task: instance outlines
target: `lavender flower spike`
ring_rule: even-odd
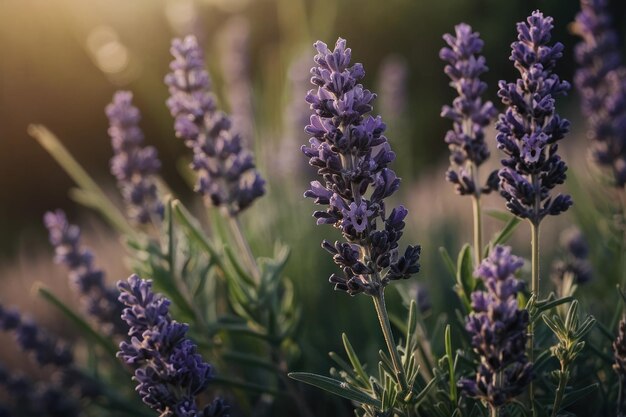
[[[218,398],[202,410],[198,409],[195,397],[207,388],[213,376],[213,368],[198,355],[196,345],[185,336],[189,325],[174,321],[169,314],[170,301],[161,295],[153,293],[151,280],[142,280],[136,275],[130,275],[128,281],[118,281],[119,301],[128,307],[124,309],[122,316],[130,328],[128,333],[129,339],[121,343],[118,355],[135,370],[133,379],[138,382],[137,391],[146,405],[158,412],[163,417],[228,417],[228,407]]]
[[[566,93],[570,86],[566,81],[561,81],[557,75],[552,72],[558,59],[562,56],[563,45],[557,42],[553,46],[548,45],[553,27],[551,17],[544,17],[541,12],[535,11],[526,21],[517,24],[518,40],[512,44],[511,58],[521,77],[514,84],[500,81],[498,94],[507,108],[505,113],[500,115],[496,127],[499,133],[496,138],[499,147],[508,157],[501,162],[505,166],[499,171],[501,195],[507,200],[507,208],[518,217],[528,219],[537,226],[546,215],[557,215],[567,210],[572,204],[571,196],[559,194],[553,198],[549,193],[555,186],[564,182],[565,178],[566,165],[557,154],[558,147],[557,142],[562,139],[569,129],[569,122],[558,115],[555,110],[555,98]]]
[[[80,245],[80,227],[68,223],[65,213],[61,209],[54,212],[47,212],[44,217],[44,222],[49,232],[49,241],[55,249],[55,261],[66,266],[69,270],[70,280],[81,296],[83,304],[88,314],[92,316],[106,333],[112,335],[124,335],[127,331],[127,326],[121,319],[122,306],[117,300],[117,291],[113,288],[107,287],[104,280],[104,272],[94,266],[94,256],[90,251]]]
[[[175,39],[172,43],[171,52],[175,58],[170,65],[171,71],[164,80],[169,87],[170,97],[166,102],[175,121],[176,135],[184,140],[186,145],[194,151],[192,167],[198,174],[196,189],[212,204],[217,207],[224,207],[232,217],[251,205],[254,200],[264,194],[264,181],[256,170],[251,154],[244,149],[242,138],[232,128],[230,118],[225,114],[216,110],[215,98],[211,92],[209,75],[204,66],[203,55],[195,37],[189,36],[183,40]]]
[[[314,181],[304,195],[314,199],[315,203],[328,208],[314,212],[318,224],[331,224],[341,230],[346,242],[323,242],[322,246],[332,254],[335,262],[343,271],[342,276],[334,274],[329,279],[336,289],[345,291],[353,295],[362,292],[375,296],[392,280],[408,278],[419,271],[420,246],[408,246],[403,255],[399,254],[398,243],[403,231],[407,210],[400,205],[387,214],[384,200],[399,188],[400,180],[387,165],[396,158],[383,134],[386,127],[380,118],[369,115],[375,95],[358,83],[366,75],[360,63],[350,66],[351,52],[344,39],[339,38],[332,52],[321,40],[313,44],[318,52],[314,59],[317,65],[311,69],[311,82],[318,88],[308,92],[306,99],[314,112],[305,130],[312,136],[309,146],[303,146],[302,151],[310,159],[309,164],[317,168],[322,181]]]
[[[158,197],[155,176],[159,170],[161,165],[155,148],[150,146],[142,147],[144,136],[138,125],[140,118],[140,111],[132,105],[132,93],[127,91],[119,91],[114,94],[113,101],[106,108],[106,114],[109,120],[110,126],[108,130],[114,152],[111,162],[111,172],[118,181],[118,185],[127,204],[130,217],[140,223],[145,224],[153,220],[160,221],[163,217],[164,206]]]
[[[476,172],[478,168],[489,156],[489,151],[484,140],[484,129],[495,118],[497,111],[490,101],[483,102],[481,96],[487,88],[486,83],[480,80],[479,76],[488,70],[483,56],[479,55],[484,43],[468,24],[462,23],[455,27],[456,38],[449,34],[444,35],[444,39],[448,45],[440,50],[440,58],[448,63],[443,70],[451,79],[450,86],[456,90],[458,95],[454,100],[452,106],[443,106],[441,116],[451,119],[453,123],[453,129],[449,130],[445,137],[445,141],[448,145],[451,153],[450,160],[451,166],[446,175],[446,179],[455,185],[457,192],[462,195],[479,195],[497,189],[497,180],[496,173],[492,173],[485,185],[477,184]]]
[[[526,331],[529,321],[528,311],[518,309],[517,293],[524,288],[523,282],[516,279],[514,275],[523,265],[522,259],[512,255],[510,247],[497,245],[475,271],[475,275],[483,280],[486,290],[472,292],[472,311],[466,320],[466,329],[471,336],[472,347],[481,360],[476,377],[460,379],[459,385],[467,396],[486,401],[492,409],[497,409],[519,395],[530,382],[532,377],[532,365],[528,360],[525,352],[527,336]]]
[[[609,168],[613,173],[615,185],[622,188],[626,185],[626,71],[621,58],[618,35],[613,27],[606,0],[581,0],[581,11],[576,17],[575,32],[583,39],[575,48],[575,57],[580,67],[575,74],[575,83],[581,95],[582,112],[588,120],[589,125],[588,136],[592,140],[591,149],[592,158],[597,164]]]

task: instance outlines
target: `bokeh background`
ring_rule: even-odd
[[[538,8],[555,18],[554,39],[566,44],[565,55],[556,69],[563,79],[572,80],[574,71],[573,47],[577,41],[569,28],[580,5],[576,0],[439,0],[435,1],[395,0],[0,0],[0,300],[24,304],[35,310],[44,307],[27,295],[34,281],[47,281],[63,295],[67,285],[63,269],[53,266],[41,217],[46,210],[62,207],[85,231],[86,243],[94,248],[100,264],[114,281],[126,275],[122,245],[102,221],[68,197],[73,182],[27,132],[29,123],[42,123],[52,130],[86,169],[117,201],[115,185],[109,173],[110,146],[104,109],[116,89],[130,89],[143,116],[142,123],[147,143],[157,147],[163,166],[163,178],[181,199],[194,206],[194,195],[181,173],[189,156],[181,141],[175,138],[171,118],[165,104],[167,90],[163,83],[170,59],[168,50],[172,37],[195,34],[203,46],[221,107],[233,113],[246,140],[255,149],[258,166],[268,181],[268,194],[243,216],[257,254],[269,254],[275,240],[294,247],[288,272],[302,295],[305,326],[302,337],[306,370],[327,372],[326,351],[339,348],[341,331],[349,328],[359,335],[352,342],[375,357],[377,346],[364,343],[380,337],[367,297],[351,298],[333,291],[326,281],[333,263],[319,247],[320,239],[336,236],[330,228],[314,228],[313,205],[301,196],[312,174],[298,148],[309,139],[302,130],[309,114],[303,98],[310,87],[308,73],[314,53],[312,44],[317,38],[333,45],[339,35],[347,39],[355,60],[364,64],[367,74],[364,84],[380,95],[374,109],[387,120],[390,143],[399,156],[394,168],[404,181],[396,200],[408,206],[411,214],[405,240],[423,245],[423,270],[416,281],[430,292],[434,311],[429,323],[436,331],[442,305],[451,295],[452,278],[446,275],[437,249],[443,245],[455,254],[471,233],[470,202],[457,196],[444,178],[448,155],[443,139],[450,122],[439,117],[440,108],[454,99],[437,52],[444,45],[441,36],[463,20],[482,34],[489,71],[484,78],[490,85],[486,95],[501,109],[497,96],[497,80],[517,77],[509,59],[516,24]],[[586,156],[585,124],[580,115],[577,96],[573,93],[558,102],[558,111],[572,122],[573,132],[561,145],[578,183],[591,181]],[[559,232],[575,220],[576,212],[548,222],[542,235],[546,267],[555,252]],[[626,27],[626,1],[612,1],[614,20],[623,40]],[[514,235],[522,255],[529,254],[528,229],[522,226]],[[70,338],[72,334],[51,314],[42,319]],[[615,285],[610,279],[592,285],[590,292],[602,293]],[[492,129],[488,135],[494,165],[500,160]],[[499,196],[491,196],[486,206],[501,210],[504,206]],[[487,222],[487,237],[503,224],[494,220]],[[416,298],[417,285],[407,284],[406,291]],[[324,338],[314,336],[324,325]],[[319,308],[330,300],[333,308]]]

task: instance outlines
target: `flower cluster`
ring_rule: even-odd
[[[589,254],[589,247],[584,237],[578,228],[573,227],[564,231],[561,235],[561,245],[565,250],[566,253],[564,259],[558,260],[553,264],[551,278],[555,282],[559,288],[565,278],[571,279],[573,284],[579,285],[588,283],[592,278],[592,268],[588,258]]]
[[[132,275],[125,281],[118,281],[119,299],[125,306],[122,317],[130,328],[128,333],[129,339],[121,343],[118,356],[134,368],[134,379],[138,382],[137,391],[146,405],[161,413],[161,417],[228,417],[228,408],[219,398],[202,410],[198,410],[195,397],[206,389],[213,376],[213,368],[198,355],[196,345],[186,337],[188,325],[174,321],[169,314],[170,300],[152,291],[152,284],[150,280],[142,280],[136,275]]]
[[[244,149],[241,136],[232,129],[230,118],[224,113],[217,111],[214,97],[210,90],[210,77],[204,66],[203,55],[195,37],[189,36],[181,40],[176,38],[172,43],[171,52],[175,58],[170,65],[171,71],[164,80],[169,87],[170,95],[167,104],[175,121],[176,133],[194,153],[192,167],[198,174],[197,190],[215,206],[226,208],[229,213],[234,216],[252,204],[254,200],[264,194],[264,181],[256,170],[251,154]]]
[[[581,0],[581,11],[576,17],[575,31],[583,40],[575,48],[575,56],[580,67],[575,74],[575,82],[581,96],[582,111],[589,123],[588,136],[592,139],[591,152],[595,162],[612,170],[616,186],[623,188],[626,184],[626,67],[623,66],[619,46],[618,35],[612,26],[612,20],[608,10],[606,0]]]
[[[130,217],[141,224],[146,224],[152,220],[159,221],[163,218],[164,207],[158,196],[155,177],[159,170],[161,165],[155,148],[151,146],[142,147],[144,136],[138,125],[140,118],[140,112],[132,103],[132,93],[127,91],[119,91],[114,94],[113,100],[106,108],[106,112],[110,125],[108,132],[110,136],[114,154],[111,160],[111,173],[116,177],[123,196],[127,204]]]
[[[527,336],[526,329],[529,323],[528,310],[519,310],[517,300],[517,293],[523,289],[524,284],[515,278],[515,273],[523,264],[523,260],[511,254],[511,248],[503,246],[495,246],[487,259],[485,258],[474,273],[483,280],[486,291],[476,291],[472,293],[472,311],[466,320],[466,329],[471,336],[471,345],[480,358],[480,364],[475,379],[464,378],[458,383],[466,395],[486,401],[491,407],[498,408],[522,392],[525,386],[530,383],[532,376],[532,366],[525,353]]]
[[[49,232],[49,241],[55,249],[55,261],[66,266],[70,272],[70,280],[82,297],[82,301],[88,314],[94,318],[106,333],[121,336],[126,334],[127,328],[125,324],[120,318],[123,306],[118,302],[116,288],[107,287],[104,280],[104,272],[94,266],[94,255],[87,249],[80,246],[80,227],[68,223],[65,213],[61,209],[54,212],[47,212],[44,217],[44,222]]]
[[[448,34],[443,37],[448,45],[440,50],[440,58],[448,63],[443,71],[451,78],[450,86],[456,90],[458,95],[454,100],[452,106],[443,106],[441,116],[453,120],[453,128],[446,133],[445,140],[449,147],[451,154],[450,158],[451,166],[446,174],[446,179],[454,185],[460,195],[487,193],[497,188],[497,173],[492,173],[484,186],[475,182],[478,168],[491,155],[484,140],[484,130],[495,117],[498,112],[490,101],[483,102],[481,96],[487,88],[486,83],[480,80],[479,76],[488,70],[484,58],[480,53],[484,43],[469,25],[462,23],[455,27],[456,37]]]
[[[334,274],[330,277],[330,282],[335,284],[335,288],[353,294],[364,292],[374,295],[392,280],[407,278],[419,270],[420,246],[408,246],[403,256],[398,254],[398,242],[405,226],[404,219],[408,212],[401,205],[387,214],[384,201],[398,189],[400,181],[388,166],[395,158],[384,134],[386,126],[379,117],[369,116],[375,95],[358,83],[365,75],[362,64],[350,65],[351,50],[346,47],[346,40],[339,38],[332,52],[324,42],[318,41],[314,45],[318,52],[314,59],[317,65],[311,69],[312,76],[311,81],[318,89],[309,91],[305,99],[314,111],[306,130],[312,137],[309,146],[303,146],[302,151],[310,159],[309,164],[316,168],[323,181],[314,181],[304,195],[314,199],[316,204],[328,206],[326,210],[318,210],[314,214],[318,224],[331,224],[340,229],[347,242],[323,242],[323,247],[332,254],[335,262],[344,271],[341,276]],[[379,219],[382,226],[379,231]]]
[[[51,336],[41,329],[33,320],[23,317],[17,309],[7,309],[0,305],[0,330],[7,332],[12,332],[20,349],[32,355],[36,362],[41,366],[50,365],[63,369],[71,366],[74,361],[73,355],[69,345],[62,343]]]
[[[557,42],[553,46],[548,45],[553,27],[551,17],[544,17],[541,12],[535,11],[526,21],[517,24],[518,40],[512,44],[512,53],[510,58],[522,77],[512,84],[500,81],[498,94],[507,108],[505,113],[500,115],[496,127],[499,133],[496,138],[499,147],[508,157],[501,162],[505,166],[499,171],[501,195],[507,200],[506,206],[514,214],[522,218],[526,218],[536,225],[547,215],[557,215],[567,210],[572,204],[571,196],[559,194],[552,199],[550,192],[556,185],[564,183],[567,166],[557,154],[558,147],[557,142],[562,139],[569,129],[569,122],[558,115],[555,111],[555,97],[566,93],[570,85],[552,72],[558,59],[562,56],[563,45]]]

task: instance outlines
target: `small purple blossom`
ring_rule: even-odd
[[[463,378],[458,383],[466,395],[486,401],[493,408],[497,409],[521,393],[530,382],[532,377],[532,364],[528,362],[525,350],[527,337],[526,331],[529,321],[528,311],[518,309],[517,295],[524,287],[524,283],[516,279],[514,274],[523,266],[523,260],[511,254],[510,247],[497,245],[491,252],[488,258],[484,259],[475,271],[475,275],[481,278],[487,291],[476,291],[472,293],[472,311],[466,319],[466,329],[471,337],[471,344],[480,361],[477,373],[474,378]]]
[[[384,199],[392,195],[399,187],[400,180],[388,166],[395,158],[384,134],[386,127],[381,118],[369,115],[375,95],[358,83],[366,75],[360,63],[350,66],[351,50],[346,47],[346,41],[340,38],[332,51],[321,40],[314,44],[318,53],[314,59],[317,65],[311,69],[311,82],[318,88],[307,93],[306,100],[314,112],[305,131],[311,135],[310,145],[301,147],[310,164],[316,168],[323,181],[314,181],[304,195],[314,199],[314,203],[329,207],[313,212],[318,224],[330,224],[340,229],[347,242],[323,242],[322,247],[332,254],[335,262],[343,271],[342,275],[333,274],[330,278],[336,289],[345,291],[353,295],[362,292],[375,295],[392,280],[408,278],[419,271],[420,246],[408,246],[403,255],[399,254],[398,243],[403,231],[407,210],[400,205],[387,214]]]
[[[198,409],[195,397],[206,389],[213,377],[213,367],[198,354],[196,345],[186,337],[188,325],[174,321],[169,314],[170,301],[161,295],[153,293],[151,280],[142,280],[136,275],[130,275],[128,281],[118,281],[119,301],[128,307],[123,310],[122,317],[129,326],[128,339],[120,344],[119,357],[134,369],[134,379],[138,384],[136,389],[145,404],[165,417],[227,417],[227,408],[219,398],[202,410]]]
[[[451,119],[453,123],[453,129],[449,130],[445,137],[445,141],[448,145],[451,153],[450,160],[451,166],[446,175],[446,179],[455,185],[457,192],[462,195],[488,193],[494,189],[494,173],[490,176],[485,185],[476,184],[476,172],[490,154],[484,139],[484,130],[495,117],[498,112],[490,101],[483,102],[481,96],[485,91],[487,87],[486,83],[480,80],[480,76],[488,70],[484,56],[480,55],[483,45],[478,33],[473,31],[469,25],[462,23],[455,27],[455,36],[447,34],[443,37],[448,46],[441,49],[439,54],[441,59],[448,62],[443,71],[451,78],[450,86],[456,90],[458,95],[454,100],[452,106],[443,106],[441,116]]]
[[[557,215],[567,210],[572,204],[571,196],[560,194],[551,198],[550,193],[555,186],[564,182],[567,168],[557,153],[558,147],[557,142],[562,139],[569,129],[569,122],[558,115],[555,110],[555,98],[566,93],[570,86],[566,81],[561,81],[553,71],[557,61],[562,55],[563,45],[557,42],[553,46],[548,45],[553,27],[551,17],[544,17],[541,12],[535,11],[526,21],[517,24],[518,40],[512,44],[512,53],[510,58],[521,75],[517,82],[509,83],[500,80],[498,94],[506,108],[505,113],[500,114],[496,127],[499,133],[496,138],[499,147],[508,157],[501,162],[505,166],[499,171],[501,195],[507,200],[506,206],[516,216],[528,219],[537,226],[546,215]]]
[[[106,112],[110,125],[108,132],[110,136],[114,154],[110,162],[112,174],[116,177],[118,184],[128,208],[129,216],[139,223],[146,224],[152,220],[160,222],[163,217],[164,207],[158,196],[155,178],[161,166],[156,149],[151,146],[142,147],[144,136],[138,125],[141,116],[139,111],[132,103],[132,93],[127,91],[119,91],[114,94],[113,100],[106,108]]]
[[[170,63],[171,72],[165,78],[170,94],[167,104],[175,121],[176,135],[184,140],[186,145],[193,150],[194,155],[191,167],[199,174],[196,188],[213,206],[225,208],[233,217],[251,205],[254,200],[264,194],[264,181],[255,168],[252,155],[244,149],[242,138],[232,127],[230,118],[226,114],[217,111],[214,97],[210,89],[210,77],[204,66],[203,54],[195,37],[189,36],[182,40],[176,38],[172,43],[171,52],[175,59]]]
[[[108,334],[121,336],[127,333],[127,327],[120,317],[123,307],[118,301],[116,289],[107,286],[104,280],[105,276],[104,272],[94,266],[94,257],[91,251],[81,246],[80,241],[80,227],[68,223],[65,213],[61,210],[57,210],[53,212],[47,212],[44,217],[44,222],[49,232],[49,241],[55,249],[55,261],[60,264],[64,264],[69,270],[70,281],[79,293],[84,306],[87,313],[95,319],[103,330]]]
[[[575,57],[580,67],[575,74],[575,83],[581,97],[582,114],[588,119],[588,136],[591,140],[591,154],[594,161],[601,166],[609,168],[612,172],[616,186],[622,188],[626,185],[626,68],[623,64],[620,51],[618,35],[614,28],[606,0],[581,0],[581,11],[576,15],[575,32],[583,39],[575,48]]]

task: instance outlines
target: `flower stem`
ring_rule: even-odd
[[[531,222],[531,238],[532,254],[531,258],[532,266],[532,272],[531,291],[535,298],[535,302],[539,301],[539,224],[537,223]],[[531,321],[529,331],[529,343],[530,347],[529,356],[530,362],[534,362],[534,335],[535,329],[534,322]],[[534,385],[531,379],[529,387],[532,415],[536,416],[534,389]]]
[[[499,412],[499,408],[494,406],[490,405],[490,417],[499,417],[500,413]]]
[[[372,297],[373,299],[376,311],[388,350],[390,354],[396,375],[396,378],[405,393],[408,389],[408,385],[404,371],[393,335],[385,304],[384,295],[384,288],[381,287],[379,291]]]
[[[558,386],[556,392],[552,413],[552,417],[556,417],[561,406],[561,404],[567,384],[568,380],[568,375],[567,366],[563,363],[561,363],[561,369],[560,373]]]
[[[477,268],[480,263],[482,259],[482,219],[480,201],[480,195],[475,193],[472,197],[473,209],[474,231],[474,243],[475,265]]]

